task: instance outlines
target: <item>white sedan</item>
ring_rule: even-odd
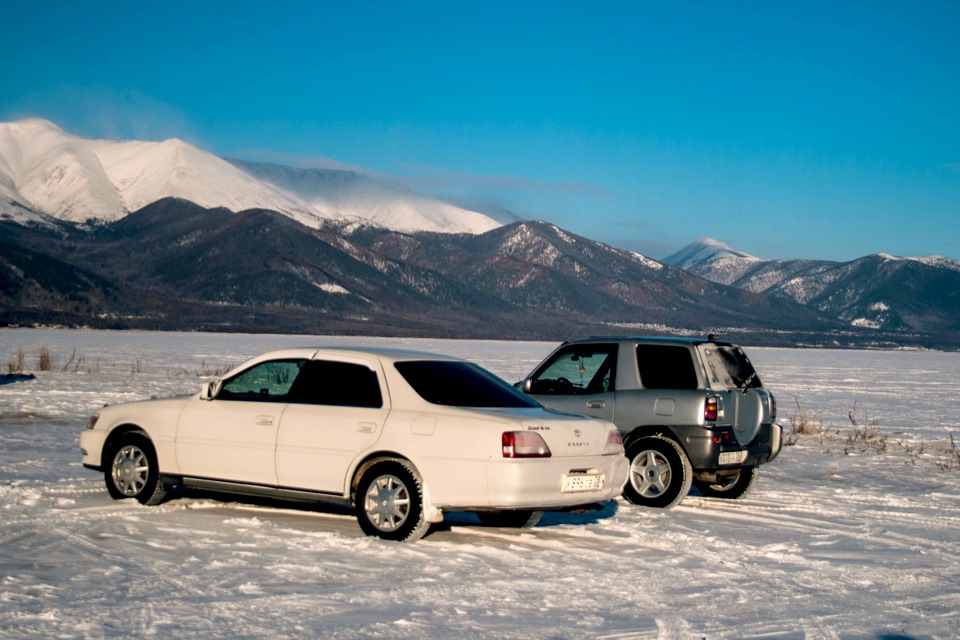
[[[571,507],[618,497],[629,474],[618,429],[608,421],[548,410],[486,370],[465,360],[432,354],[383,349],[302,348],[271,352],[254,358],[191,396],[127,403],[104,408],[94,415],[80,438],[84,466],[104,473],[108,492],[115,498],[135,498],[148,506],[162,501],[171,487],[179,485],[245,494],[332,502],[353,507],[363,532],[386,539],[406,541],[418,540],[447,511],[475,511],[484,522],[512,526],[533,526],[543,510]]]

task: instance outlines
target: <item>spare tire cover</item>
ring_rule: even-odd
[[[759,389],[747,389],[745,393],[736,392],[737,397],[737,408],[734,428],[738,442],[742,445],[746,445],[753,441],[759,431],[764,412],[764,399],[761,395],[766,393]]]

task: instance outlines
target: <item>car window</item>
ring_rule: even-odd
[[[698,389],[698,381],[693,358],[689,349],[685,346],[665,345],[646,345],[642,344],[637,346],[637,360],[642,386],[648,389]]]
[[[553,395],[563,395],[600,393],[614,390],[617,348],[617,344],[591,344],[589,345],[570,345],[560,350],[546,363],[531,376],[530,392],[534,394]]]
[[[511,385],[475,364],[466,362],[446,361],[403,361],[395,363],[395,367],[415,392],[428,402],[433,404],[462,407],[489,408],[500,407],[504,408],[535,407],[540,405]]]
[[[371,408],[382,408],[383,400],[377,373],[362,364],[320,360],[306,362],[290,394],[291,402],[309,404]]]
[[[741,348],[733,346],[716,345],[718,346],[703,347],[704,360],[708,370],[713,388],[732,388],[757,387],[762,386],[761,382],[748,358]]]
[[[306,360],[302,359],[269,361],[257,364],[224,382],[218,394],[216,399],[279,402],[287,402],[288,394]]]

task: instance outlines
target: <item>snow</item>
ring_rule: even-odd
[[[949,468],[949,434],[960,435],[952,402],[960,375],[960,354],[932,352],[878,352],[747,348],[765,383],[777,393],[783,419],[805,412],[823,433],[803,437],[763,470],[756,491],[740,502],[691,496],[673,511],[645,510],[617,500],[585,513],[549,514],[531,531],[483,527],[469,514],[453,514],[441,528],[412,546],[364,537],[352,516],[337,508],[251,501],[199,493],[182,493],[157,508],[108,498],[100,475],[80,467],[77,437],[93,410],[105,403],[192,392],[216,373],[268,349],[311,344],[380,344],[467,356],[512,382],[527,372],[553,348],[552,343],[0,329],[0,354],[10,360],[23,347],[29,371],[42,345],[55,357],[55,369],[0,389],[0,636],[81,638],[138,637],[221,638],[245,637],[330,638],[762,638],[952,638],[960,636],[960,496],[956,466]],[[859,424],[883,429],[886,448],[846,443],[851,411]]]
[[[633,256],[632,257],[640,262],[648,268],[655,270],[662,270],[664,267],[664,265],[641,254],[636,252],[631,252],[628,254]]]
[[[673,265],[721,284],[731,285],[751,269],[762,263],[761,259],[746,253],[735,250],[723,243],[712,238],[702,237],[662,260],[663,263]]]
[[[481,233],[502,225],[491,218],[427,196],[393,188],[369,179],[347,180],[346,185],[330,181],[330,175],[354,176],[353,172],[300,170],[287,167],[249,163],[231,163],[180,139],[170,139],[159,142],[94,140],[68,134],[47,120],[30,119],[0,124],[0,215],[20,221],[29,221],[24,209],[79,223],[94,218],[111,222],[165,197],[181,198],[208,208],[223,207],[235,212],[259,207],[279,212],[309,227],[317,228],[331,218],[363,221],[394,230]]]
[[[448,233],[483,233],[502,225],[485,214],[464,209],[438,199],[411,191],[394,187],[372,176],[356,171],[325,169],[302,169],[273,164],[228,160],[233,164],[255,177],[303,200],[316,210],[341,220],[355,220],[401,231],[426,231]]]

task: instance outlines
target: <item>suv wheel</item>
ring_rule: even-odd
[[[662,436],[652,436],[639,439],[631,443],[625,451],[630,464],[629,480],[624,489],[624,497],[633,504],[661,508],[671,508],[680,502],[688,493],[692,480],[692,467],[684,452],[675,442]]]
[[[737,499],[746,495],[754,486],[759,475],[759,470],[757,466],[740,468],[739,474],[728,479],[725,483],[719,484],[696,480],[692,482],[704,497],[709,497],[731,499]]]

